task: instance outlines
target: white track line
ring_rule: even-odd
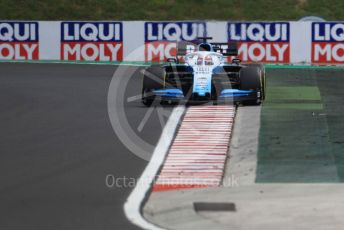
[[[126,203],[124,205],[124,211],[127,217],[131,222],[140,227],[144,229],[148,229],[159,230],[164,229],[154,225],[146,220],[142,215],[142,210],[143,202],[148,194],[154,181],[159,169],[163,162],[168,151],[170,145],[173,139],[175,131],[182,116],[185,110],[185,106],[179,106],[174,108],[172,113],[169,118],[164,128],[158,143],[150,160],[147,166],[141,176],[136,186],[127,199]]]

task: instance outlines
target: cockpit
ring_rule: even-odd
[[[202,56],[198,56],[197,59],[197,65],[199,66],[206,65],[204,66],[209,66],[214,65],[213,57],[210,55],[208,55],[204,57]]]
[[[213,46],[209,43],[204,42],[200,44],[199,44],[197,48],[198,49],[196,52],[192,52],[185,55],[185,61],[188,65],[193,66],[217,66],[223,63],[224,63],[224,59],[222,55],[222,54],[214,52]]]

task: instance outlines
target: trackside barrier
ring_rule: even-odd
[[[344,64],[344,22],[302,22],[298,21],[282,22],[248,22],[216,21],[89,21],[0,21],[0,60],[37,60],[109,62],[124,61],[163,61],[176,54],[176,41],[182,40],[191,41],[200,36],[211,36],[215,42],[237,41],[239,47],[239,56],[245,62],[259,61],[267,63]]]

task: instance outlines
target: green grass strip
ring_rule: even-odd
[[[287,100],[285,99],[292,100],[321,100],[320,92],[318,88],[319,87],[311,86],[276,86],[269,88],[267,94],[267,99],[268,101],[273,100]]]
[[[321,110],[323,109],[323,105],[320,103],[285,103],[283,104],[276,103],[272,104],[269,104],[264,107],[267,109],[278,109],[295,110]]]

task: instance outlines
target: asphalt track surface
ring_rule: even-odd
[[[0,229],[112,229],[138,229],[127,220],[123,211],[123,205],[132,188],[107,187],[105,181],[108,174],[118,177],[137,178],[145,168],[147,162],[132,154],[120,141],[111,127],[107,109],[107,92],[116,66],[55,64],[35,64],[1,63],[0,69]],[[154,111],[139,135],[153,145],[158,141],[162,128]],[[137,100],[131,103],[125,103],[123,108],[130,119],[130,124],[134,127],[138,125],[147,111]],[[137,95],[140,91],[141,80],[138,73],[139,68],[129,82],[128,95]]]

